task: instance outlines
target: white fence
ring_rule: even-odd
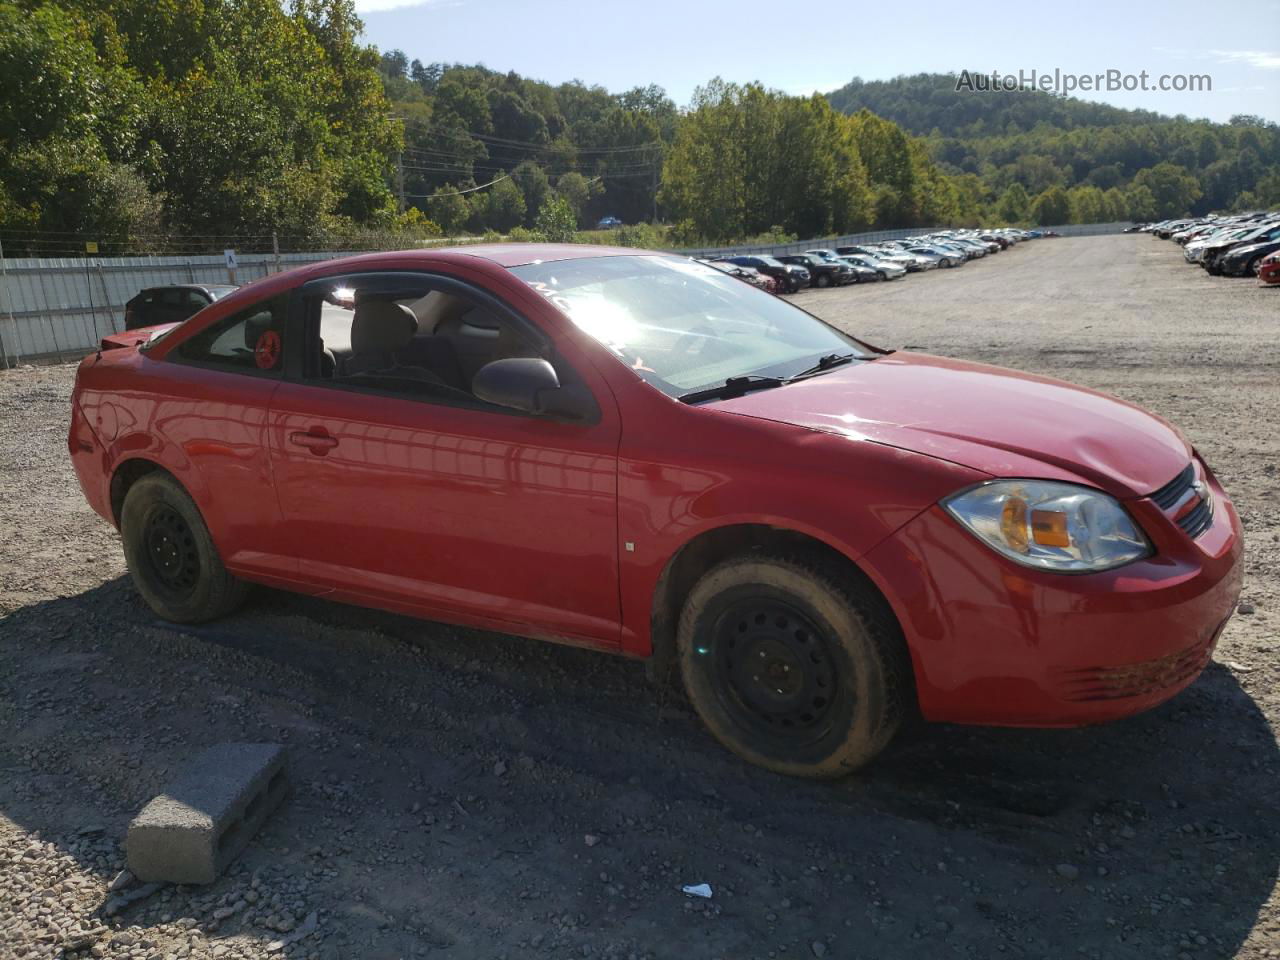
[[[7,367],[29,358],[72,358],[92,350],[104,335],[123,330],[125,303],[145,287],[185,283],[227,283],[229,279],[223,256],[210,255],[185,257],[71,258],[50,259],[38,258],[0,259],[0,366]],[[940,228],[917,228],[812,239],[789,244],[692,249],[679,252],[702,256],[765,253],[786,254],[814,248],[875,242],[933,232]],[[239,255],[236,282],[243,283],[282,270],[353,254],[351,252]],[[1118,233],[1127,223],[1058,226],[1050,228],[1065,236]]]
[[[78,356],[92,349],[104,335],[124,329],[124,305],[143,288],[157,285],[191,283],[226,284],[230,279],[223,256],[218,255],[181,257],[69,258],[10,258],[0,262],[0,353],[6,365],[14,365],[19,358]],[[345,253],[280,254],[239,255],[235,279],[240,284],[283,270],[351,254]]]

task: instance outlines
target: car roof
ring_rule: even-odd
[[[504,267],[514,267],[536,262],[559,261],[609,256],[672,255],[668,252],[646,250],[635,248],[598,245],[565,244],[512,243],[508,244],[489,244],[415,251],[434,257],[476,257],[485,259]],[[392,256],[404,257],[404,252]]]

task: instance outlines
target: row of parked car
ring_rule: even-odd
[[[1183,246],[1185,260],[1199,265],[1212,275],[1258,278],[1259,283],[1266,285],[1280,285],[1280,211],[1255,211],[1226,217],[1210,217],[1166,221],[1145,225],[1140,230],[1160,239],[1170,239]]]
[[[1018,242],[1044,236],[1057,236],[1053,232],[1003,228],[995,230],[971,230],[949,231],[870,244],[809,249],[802,253],[770,255],[760,254],[731,255],[702,261],[772,293],[789,294],[810,287],[828,288],[856,283],[891,281],[911,273],[961,266],[970,260],[997,253]]]

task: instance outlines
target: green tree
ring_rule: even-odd
[[[1166,218],[1180,215],[1189,211],[1192,205],[1200,196],[1202,191],[1198,180],[1183,167],[1164,161],[1151,168],[1140,170],[1134,178],[1134,185],[1146,187],[1154,198],[1156,218]]]
[[[512,179],[521,191],[524,198],[526,225],[532,225],[543,205],[552,193],[549,178],[543,169],[531,160],[526,160],[517,165],[512,172]]]
[[[593,197],[600,192],[598,185],[577,171],[570,171],[557,178],[555,190],[569,205],[579,226],[583,224],[587,207]]]
[[[569,243],[575,241],[577,227],[576,218],[571,206],[565,198],[553,193],[543,204],[536,218],[534,229],[542,240],[555,243]]]
[[[1031,217],[1036,224],[1048,226],[1064,224],[1069,221],[1071,214],[1070,202],[1066,191],[1061,186],[1054,186],[1047,189],[1037,196],[1032,204]]]
[[[1028,219],[1030,208],[1030,200],[1024,187],[1019,183],[1013,183],[1002,194],[996,206],[996,215],[1002,222],[1010,224],[1022,222]]]
[[[487,189],[474,194],[471,203],[474,218],[478,218],[480,229],[491,229],[504,233],[523,223],[526,211],[523,193],[510,177],[505,177]]]

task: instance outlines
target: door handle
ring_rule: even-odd
[[[327,433],[319,432],[292,432],[289,436],[290,443],[307,448],[314,454],[321,456],[325,455],[329,450],[337,446],[338,440]]]

